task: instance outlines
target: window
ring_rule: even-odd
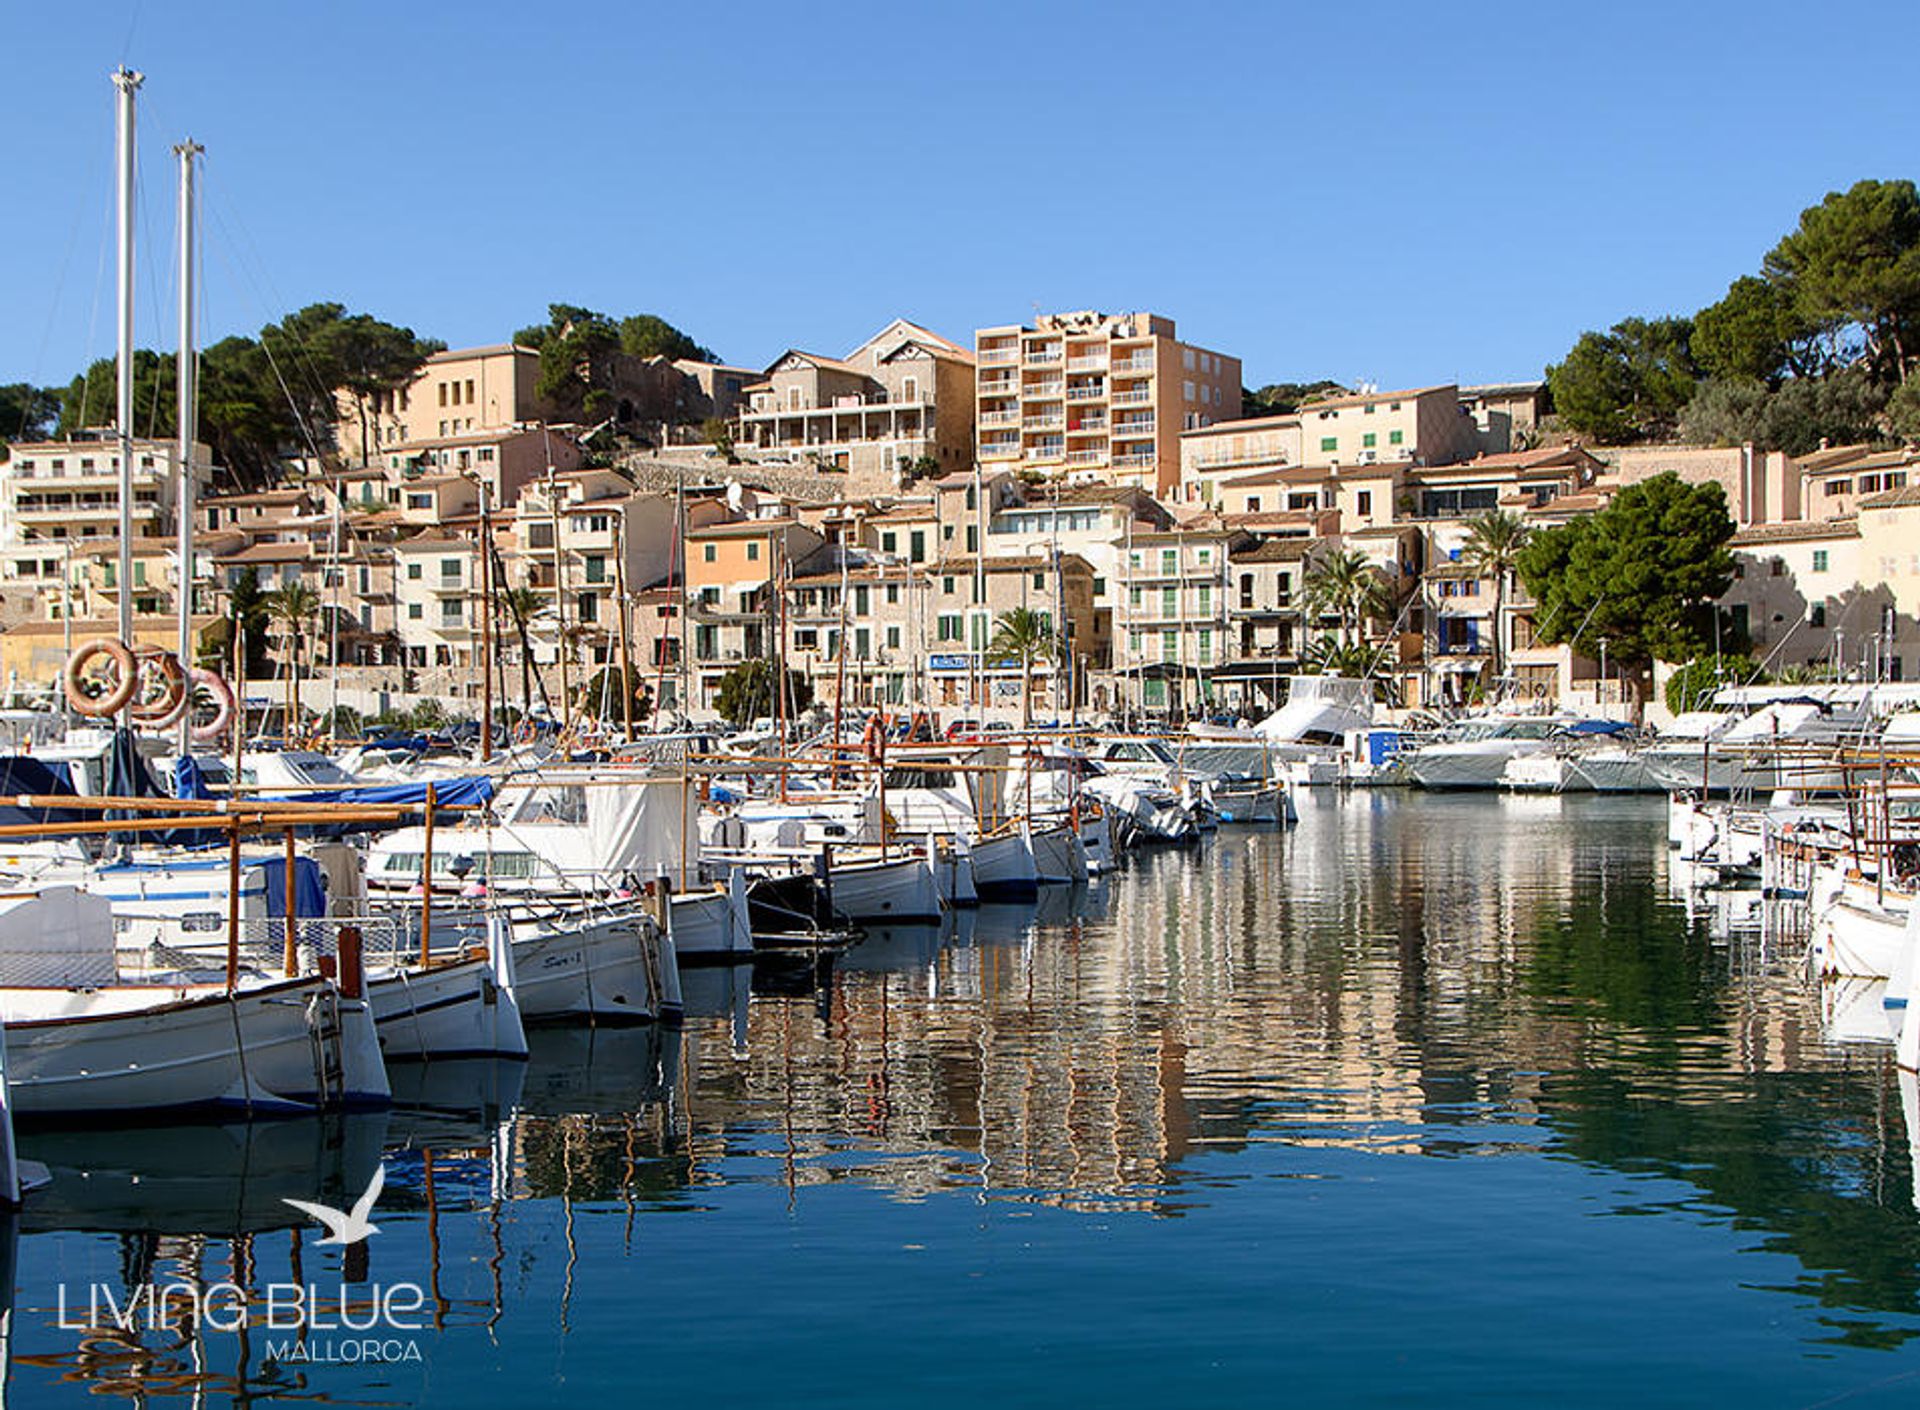
[[[598,596],[591,593],[581,593],[577,599],[577,620],[582,623],[592,623],[597,621],[597,610]]]
[[[746,545],[746,559],[750,562],[758,562],[760,555],[760,544],[756,541],[749,541]]]
[[[423,565],[416,562],[407,563],[406,574],[408,581],[416,581],[421,580],[423,573]]]
[[[1137,586],[1129,588],[1129,607],[1136,610],[1141,607],[1143,598],[1143,589]]]
[[[1162,660],[1176,660],[1179,654],[1178,633],[1172,630],[1162,632]]]
[[[1358,491],[1356,497],[1356,513],[1362,517],[1371,516],[1371,507],[1372,495],[1370,491]]]
[[[470,405],[474,403],[476,399],[475,390],[475,383],[473,379],[467,379],[465,386],[465,395],[464,400],[466,404]]]
[[[1389,432],[1388,440],[1389,446],[1398,446],[1403,444],[1404,438],[1404,433],[1400,430],[1393,430]]]
[[[1195,400],[1195,384],[1191,380],[1183,381],[1183,393],[1185,401],[1191,401]]]
[[[977,525],[969,524],[966,529],[966,551],[973,554],[979,550]]]
[[[942,590],[944,595],[953,595],[955,591],[955,579],[952,575],[943,576],[942,583]]]
[[[710,543],[703,545],[703,562],[711,564],[717,562],[717,545]]]
[[[1104,597],[1106,593],[1106,579],[1101,576],[1095,576],[1092,581],[1092,591],[1095,598]]]
[[[1198,610],[1203,615],[1209,614],[1212,610],[1211,585],[1202,583],[1198,588]]]
[[[1198,659],[1200,664],[1207,664],[1211,661],[1212,647],[1212,630],[1203,627],[1198,633]]]
[[[1816,572],[1823,572],[1828,571],[1829,563],[1829,550],[1815,550],[1812,555],[1812,570]]]
[[[1167,618],[1177,617],[1179,613],[1178,602],[1178,589],[1173,587],[1162,588],[1162,617]]]
[[[1177,575],[1178,570],[1178,554],[1176,549],[1163,549],[1161,556],[1161,574],[1167,576]]]
[[[937,623],[937,639],[942,642],[960,641],[963,634],[961,614],[940,614]]]
[[[607,580],[606,565],[606,559],[599,555],[591,555],[586,558],[585,565],[585,580],[589,583],[603,583]]]
[[[924,562],[926,555],[925,531],[916,530],[911,532],[909,544],[909,557],[911,562],[915,563]]]
[[[900,599],[900,584],[888,583],[885,589],[885,600],[888,605],[897,605]]]
[[[1326,453],[1336,452],[1338,448],[1338,439],[1334,436],[1321,437],[1319,448],[1321,452]]]
[[[897,533],[893,531],[886,531],[881,534],[881,545],[882,551],[891,554],[897,553]]]
[[[1197,550],[1197,563],[1202,566],[1207,566],[1211,564],[1211,549],[1203,547]]]
[[[1032,580],[1031,584],[1033,589],[1042,590],[1046,587],[1046,581],[1044,572],[1034,572],[1031,576]]]
[[[458,582],[461,576],[461,561],[455,558],[441,559],[440,568],[440,577],[443,582]]]
[[[1826,624],[1826,609],[1824,603],[1816,603],[1811,606],[1809,616],[1809,624],[1815,628],[1824,628]]]
[[[1830,498],[1839,497],[1851,493],[1853,486],[1851,480],[1837,480],[1826,482],[1823,491],[1825,497]]]
[[[886,630],[886,645],[888,650],[898,650],[901,645],[901,629],[897,626],[888,626]]]
[[[449,598],[442,601],[441,606],[441,619],[444,624],[459,623],[463,617],[464,600],[460,598]]]
[[[448,405],[448,383],[442,382],[437,384],[438,398],[438,405],[444,408]],[[442,424],[444,434],[444,421]]]
[[[854,600],[853,611],[855,616],[864,616],[869,614],[870,608],[870,588],[866,585],[859,585],[854,588]]]
[[[1377,443],[1377,433],[1369,431],[1362,434],[1362,448],[1374,448]],[[1373,410],[1369,406],[1368,411]]]

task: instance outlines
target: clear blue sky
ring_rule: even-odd
[[[1186,338],[1242,357],[1250,384],[1327,376],[1397,385],[1536,376],[1581,331],[1635,313],[1688,312],[1715,298],[1826,192],[1863,177],[1920,177],[1920,112],[1904,65],[1920,43],[1920,5],[1618,0],[1613,3],[932,5],[578,4],[99,3],[13,7],[7,22],[9,171],[0,257],[0,381],[61,382],[112,344],[110,70],[122,60],[144,72],[141,343],[171,345],[172,143],[188,133],[207,145],[206,339],[256,328],[305,302],[332,298],[460,346],[501,340],[558,301],[661,314],[733,361],[760,367],[789,345],[842,353],[895,314],[966,341],[976,326],[1030,318],[1035,308],[1149,309],[1175,317]]]

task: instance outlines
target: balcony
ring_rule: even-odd
[[[1138,374],[1151,374],[1155,368],[1155,361],[1153,357],[1136,355],[1129,358],[1117,359],[1111,363],[1111,370],[1115,375]]]
[[[1019,349],[1015,346],[981,347],[977,354],[977,362],[984,366],[1009,365],[1017,363],[1019,359]]]
[[[1026,447],[1024,457],[1027,461],[1050,461],[1062,459],[1064,453],[1064,442],[1048,441]]]
[[[1025,362],[1030,365],[1049,365],[1064,362],[1064,350],[1059,344],[1045,345],[1029,344],[1025,351]]]
[[[1065,424],[1064,414],[1056,412],[1026,417],[1021,423],[1024,430],[1054,430],[1063,428]]]
[[[1145,453],[1132,453],[1115,456],[1110,463],[1117,469],[1151,468],[1157,463],[1157,456],[1149,451]]]
[[[1108,364],[1108,358],[1103,354],[1087,355],[1069,358],[1067,362],[1067,370],[1072,371],[1104,371]]]
[[[983,427],[1012,427],[1020,424],[1021,418],[1019,411],[982,412],[978,423]]]
[[[1062,396],[1065,388],[1064,381],[1057,380],[1026,383],[1022,389],[1022,396],[1027,400],[1042,399],[1054,399]]]
[[[1018,457],[1020,450],[1019,441],[1009,440],[1007,441],[996,441],[982,442],[979,453],[982,459]]]
[[[1149,436],[1154,434],[1156,421],[1153,416],[1118,420],[1114,424],[1114,434],[1124,436],[1130,435]]]
[[[1106,463],[1108,456],[1104,448],[1085,450],[1075,450],[1068,453],[1066,459],[1069,464],[1076,465],[1090,465]]]
[[[1081,402],[1103,400],[1106,395],[1106,388],[1102,383],[1071,385],[1066,390],[1066,400]]]
[[[1013,395],[1017,391],[1018,377],[1009,373],[989,377],[982,375],[977,384],[977,393],[981,396]]]
[[[1111,400],[1115,406],[1150,405],[1154,401],[1151,388],[1142,387],[1125,391],[1116,391]]]
[[[1108,423],[1105,417],[1085,417],[1068,427],[1069,434],[1079,435],[1094,434],[1104,434],[1108,428]]]

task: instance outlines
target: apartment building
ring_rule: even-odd
[[[1505,453],[1531,443],[1548,411],[1550,399],[1544,380],[1512,383],[1463,385],[1458,388],[1460,404],[1475,423],[1481,452],[1489,454]]]
[[[687,529],[686,600],[691,639],[692,701],[703,709],[712,709],[721,679],[743,661],[768,657],[781,616],[774,590],[790,576],[805,576],[814,569],[825,540],[790,516],[708,523]]]
[[[1861,585],[1840,597],[1834,656],[1866,679],[1920,680],[1920,485],[1908,484],[1858,499]]]
[[[1249,476],[1269,475],[1303,466],[1301,421],[1297,414],[1226,421],[1182,431],[1180,438],[1180,483],[1173,497],[1184,505],[1206,508],[1222,508],[1220,489],[1228,483],[1238,483]]]
[[[372,464],[391,450],[546,419],[554,409],[537,395],[539,353],[533,349],[504,344],[440,352],[428,358],[409,385],[362,400],[340,393],[335,435],[340,451],[355,464]]]
[[[1308,637],[1302,604],[1304,579],[1324,541],[1303,537],[1242,540],[1230,548],[1227,575],[1227,612],[1231,659],[1216,671],[1227,704],[1276,708],[1283,696],[1282,677],[1297,669]]]
[[[432,527],[395,545],[395,597],[403,664],[414,670],[441,668],[470,673],[477,671],[481,646],[481,621],[479,608],[480,552],[478,536]]]
[[[1150,712],[1186,710],[1211,697],[1211,677],[1234,655],[1227,610],[1231,552],[1243,539],[1236,529],[1182,528],[1130,536],[1122,569],[1122,598],[1115,630],[1113,705],[1133,705]]]
[[[1099,480],[1136,486],[1162,498],[1172,493],[1180,480],[1180,432],[1239,417],[1241,406],[1241,361],[1178,340],[1174,320],[1147,313],[1072,312],[1038,316],[1032,326],[1018,324],[979,329],[975,342],[977,454],[991,468],[1019,468],[1082,481]]]
[[[36,587],[61,581],[62,545],[97,540],[118,542],[120,502],[120,461],[117,441],[112,431],[92,430],[64,440],[16,443],[0,467],[0,585]],[[172,535],[177,487],[176,446],[172,442],[136,440],[132,443],[134,500],[132,528],[137,539]],[[211,452],[202,444],[194,453],[196,488],[203,493],[210,480]]]
[[[994,712],[1002,717],[1022,712],[1021,682],[1027,679],[1031,692],[1029,704],[1035,718],[1063,715],[1087,699],[1094,650],[1093,569],[1075,553],[1040,555],[959,555],[939,560],[931,569],[928,608],[934,615],[934,629],[925,664],[934,705]],[[1061,638],[1062,660],[1034,661],[1025,672],[1017,661],[997,659],[989,649],[1001,618],[1017,608],[1039,613]]]
[[[1308,403],[1299,409],[1303,455],[1310,464],[1347,466],[1399,460],[1439,466],[1474,457],[1481,450],[1479,429],[1461,401],[1457,386],[1446,384],[1398,391],[1364,390]]]
[[[529,484],[523,491],[502,537],[507,580],[536,589],[549,600],[534,641],[541,661],[556,660],[560,625],[564,620],[571,662],[594,667],[616,663],[623,622],[631,632],[633,595],[678,576],[675,503],[671,497],[635,492],[627,478],[608,469],[583,469]],[[717,502],[705,501],[687,506],[689,527],[716,521],[724,511]],[[626,614],[619,594],[623,582],[627,591]]]
[[[1094,610],[1092,638],[1085,653],[1094,672],[1105,672],[1113,665],[1112,639],[1122,600],[1125,549],[1130,532],[1155,533],[1173,528],[1174,516],[1145,490],[1131,485],[1055,485],[996,510],[988,526],[987,551],[990,556],[1042,556],[1055,551],[1074,554],[1090,563]]]
[[[904,467],[929,461],[944,473],[970,466],[973,458],[973,360],[966,350],[908,320],[896,320],[842,359],[791,349],[769,366],[762,380],[746,389],[747,403],[739,418],[737,448],[751,459],[809,465],[825,471],[847,473],[850,483],[875,493],[900,486]]]
[[[386,446],[379,457],[387,476],[388,503],[401,505],[412,480],[436,475],[469,477],[487,484],[491,505],[510,508],[524,486],[553,472],[566,473],[580,467],[585,454],[572,436],[559,430],[497,428],[489,430],[399,442]]]
[[[842,700],[847,706],[920,706],[929,702],[925,670],[931,622],[932,579],[921,569],[871,560],[823,568],[792,579],[788,585],[787,654],[789,668],[810,676],[816,701]]]

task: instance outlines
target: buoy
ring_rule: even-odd
[[[133,653],[124,643],[113,637],[96,637],[80,644],[68,659],[64,675],[64,685],[68,701],[78,713],[91,717],[106,717],[116,714],[128,704],[138,686],[139,669]],[[113,686],[102,695],[90,695],[85,687],[84,676],[87,665],[101,654],[109,657],[117,673]]]
[[[134,720],[146,725],[165,728],[177,723],[188,703],[188,688],[186,674],[179,661],[173,654],[156,647],[144,646],[134,650],[138,668],[136,692],[129,712]],[[164,692],[159,701],[147,702],[143,697],[150,678],[150,671],[157,673]]]
[[[212,719],[205,723],[196,725],[189,731],[192,742],[209,743],[220,740],[235,719],[237,702],[232,688],[218,672],[196,667],[189,674],[191,686],[203,688],[213,701],[215,713]],[[193,698],[191,689],[187,698]]]

